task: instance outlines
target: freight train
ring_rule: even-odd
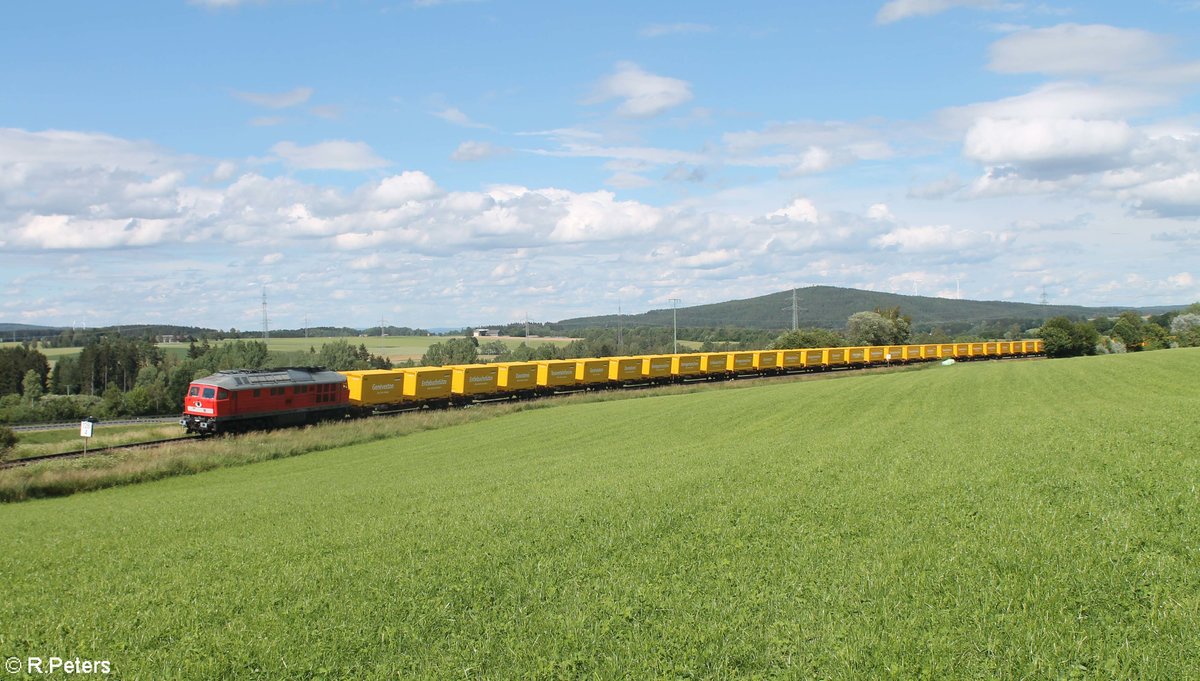
[[[1044,355],[1042,340],[744,351],[612,357],[335,372],[316,367],[223,371],[190,383],[181,424],[189,433],[212,434],[301,425],[388,412],[469,404],[473,402],[527,398],[558,393],[707,380],[716,380],[947,360],[959,361]]]

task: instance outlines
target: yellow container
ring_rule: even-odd
[[[920,350],[920,358],[927,360],[939,359],[939,346],[935,344],[928,344],[926,345],[919,346]]]
[[[701,356],[697,354],[689,354],[687,355],[671,355],[671,374],[677,377],[698,375],[702,373],[701,364]]]
[[[999,342],[999,354],[1002,356],[1010,356],[1014,354],[1013,347],[1013,343],[1009,341],[1004,342]]]
[[[607,359],[608,379],[612,381],[634,381],[642,379],[642,362],[640,358],[634,357],[619,357]]]
[[[831,367],[838,366],[843,366],[848,364],[849,348],[828,348],[826,358],[826,365]]]
[[[728,354],[728,370],[737,373],[744,373],[753,371],[754,367],[754,353],[750,352],[737,352]]]
[[[507,362],[494,364],[498,369],[497,380],[497,386],[501,391],[514,392],[534,389],[537,385],[537,364],[530,362]]]
[[[1037,354],[1041,354],[1045,352],[1044,341],[1040,340],[1032,341],[1034,346],[1032,352]],[[1027,345],[1027,352],[1028,350],[1028,343]]]
[[[778,352],[777,364],[779,368],[788,369],[801,368],[804,363],[804,350],[783,350]]]
[[[1000,343],[996,342],[989,342],[984,344],[984,355],[989,356],[995,357],[1000,355],[1000,348],[999,350]]]
[[[671,356],[666,355],[639,356],[642,363],[642,374],[644,378],[651,379],[659,379],[671,376]]]
[[[777,368],[779,357],[778,351],[755,351],[753,354],[753,367],[758,370],[769,370]]]
[[[956,343],[954,346],[954,357],[961,359],[970,357],[970,344],[964,343]]]
[[[544,360],[537,362],[537,386],[546,388],[570,386],[575,384],[576,362],[571,360],[560,361],[556,360]]]
[[[728,353],[705,353],[701,355],[701,369],[703,373],[711,375],[724,374],[727,370],[729,357]]]
[[[849,364],[864,364],[868,362],[867,351],[867,347],[851,347],[846,349],[845,362]]]
[[[985,345],[984,343],[971,343],[969,349],[969,356],[974,357],[982,357],[986,356]]]
[[[575,364],[575,379],[576,383],[589,385],[605,383],[608,381],[609,363],[608,359],[578,359],[573,361]]]
[[[450,397],[452,386],[452,369],[439,367],[419,367],[404,369],[404,398],[420,401],[442,399]]]
[[[885,354],[885,360],[889,362],[901,362],[907,359],[907,346],[901,345],[891,345],[886,347]],[[919,346],[915,346],[917,351],[917,356],[919,359]]]
[[[444,367],[452,370],[452,393],[456,395],[469,396],[473,395],[492,394],[498,392],[498,377],[499,369],[494,365],[455,365]]]
[[[380,370],[345,371],[340,373],[346,376],[351,404],[357,407],[370,407],[399,404],[404,400],[403,393],[404,374],[402,370]]]
[[[810,368],[822,367],[829,363],[829,355],[830,349],[822,348],[820,349],[807,349],[802,351],[803,355],[803,367]]]
[[[887,348],[886,346],[872,346],[864,348],[866,352],[867,362],[873,364],[881,364],[886,362]]]

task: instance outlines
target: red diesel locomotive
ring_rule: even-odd
[[[346,376],[321,368],[281,368],[268,370],[224,370],[191,383],[184,403],[184,413],[180,423],[189,433],[212,434],[301,425],[345,417],[349,409],[349,395]]]

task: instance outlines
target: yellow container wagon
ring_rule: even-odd
[[[804,350],[786,350],[778,351],[778,357],[777,364],[779,368],[785,370],[798,369],[804,367]]]
[[[346,377],[350,403],[357,411],[367,411],[399,407],[404,401],[403,389],[405,373],[401,370],[378,370],[341,371]]]
[[[537,362],[537,384],[539,388],[551,389],[575,385],[576,362],[568,360],[545,360]]]
[[[924,360],[935,360],[940,358],[939,351],[939,346],[935,344],[920,345],[920,358]]]
[[[728,353],[728,357],[727,370],[735,373],[748,373],[754,371],[754,353],[750,352],[736,352],[734,353]]]
[[[973,358],[986,357],[985,344],[983,343],[971,343],[969,347],[969,356]]]
[[[826,366],[833,367],[844,366],[848,364],[849,348],[830,348],[826,350]]]
[[[537,386],[537,364],[532,362],[507,362],[494,364],[498,369],[497,386],[501,391],[515,393],[535,390]]]
[[[753,355],[753,368],[761,372],[765,371],[770,372],[778,369],[779,351],[756,351],[752,353]]]
[[[728,368],[729,353],[703,353],[701,356],[701,369],[703,373],[712,376],[717,376],[725,374]]]
[[[870,364],[883,364],[887,362],[887,347],[883,346],[871,346],[863,349],[867,350],[866,351],[867,362]]]
[[[639,357],[642,363],[642,372],[643,378],[656,382],[661,382],[670,378],[671,372],[672,359],[670,355],[651,355]]]
[[[422,402],[445,400],[450,397],[452,388],[452,369],[436,367],[403,368],[404,378],[404,385],[403,394],[406,399]]]
[[[996,342],[989,342],[984,344],[984,355],[988,357],[996,357],[1000,356],[1000,343]]]
[[[868,362],[868,347],[852,347],[846,348],[845,363],[852,365],[862,365]]]
[[[498,378],[499,368],[494,365],[455,365],[444,367],[452,370],[452,378],[451,393],[457,397],[467,397],[494,394],[498,392]]]
[[[625,382],[637,381],[642,379],[642,363],[640,358],[633,357],[608,358],[608,378],[610,381]]]
[[[595,386],[593,385],[604,384],[608,382],[609,368],[609,359],[596,359],[590,358],[573,360],[575,364],[575,380],[577,384]]]
[[[804,367],[810,369],[817,369],[825,367],[829,362],[829,355],[830,349],[821,348],[823,349],[806,349],[802,351],[803,363]]]
[[[689,377],[699,375],[703,373],[701,367],[701,356],[698,354],[688,354],[684,355],[671,355],[671,374],[676,377]]]

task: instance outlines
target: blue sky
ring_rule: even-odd
[[[43,2],[6,4],[0,38],[0,321],[55,325],[161,322],[256,329],[261,326],[261,289],[266,285],[274,329],[313,324],[447,326],[647,310],[679,297],[686,306],[817,284],[968,298],[1071,303],[1150,305],[1200,300],[1200,3],[1188,0],[1144,2],[1006,2],[999,0],[906,0],[836,3],[414,1],[158,0],[146,3]]]

